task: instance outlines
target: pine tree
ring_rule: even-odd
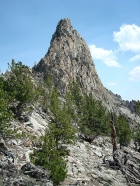
[[[55,87],[54,86],[50,79],[48,79],[44,82],[43,86],[44,90],[47,94],[43,97],[44,101],[47,101],[47,103],[44,103],[43,107],[50,110],[51,120],[48,125],[48,129],[46,131],[45,136],[42,137],[43,141],[43,146],[42,146],[40,151],[34,151],[34,154],[31,155],[32,162],[36,164],[37,165],[41,165],[50,170],[51,171],[52,179],[54,183],[54,185],[57,185],[66,178],[67,173],[66,164],[66,151],[67,149],[65,145],[73,143],[75,139],[75,135],[76,131],[75,127],[73,127],[72,122],[71,113],[69,113],[69,109],[70,104],[67,105],[68,101],[64,102],[60,101],[57,88]]]
[[[75,134],[76,130],[75,129],[72,125],[72,121],[71,116],[66,108],[63,103],[61,103],[58,97],[58,92],[56,87],[54,87],[50,98],[50,110],[52,114],[51,118],[51,122],[49,124],[49,128],[53,135],[55,140],[57,149],[59,149],[62,143],[63,144],[68,144],[73,143],[73,141],[75,138]]]
[[[73,110],[68,109],[74,119],[77,124],[78,122],[80,132],[86,136],[92,136],[94,137],[98,135],[108,135],[110,131],[109,116],[109,115],[104,107],[103,107],[101,102],[94,99],[92,93],[88,94],[80,88],[80,86],[79,82],[72,82],[69,87],[69,102],[73,109]]]
[[[110,130],[109,122],[109,118],[107,113],[106,112],[105,108],[103,107],[101,102],[99,101],[94,100],[92,94],[90,93],[89,95],[85,95],[84,99],[83,97],[82,108],[82,112],[80,122],[80,129],[82,132],[83,133],[87,135],[97,136],[100,135],[108,135]]]
[[[137,130],[134,130],[133,133],[133,138],[136,150],[138,150],[138,146],[140,146],[140,124],[138,124],[138,126]],[[140,147],[139,148],[140,150]]]
[[[79,81],[74,81],[72,82],[71,82],[68,89],[69,97],[72,101],[73,103],[72,102],[71,106],[76,106],[74,107],[75,109],[77,114],[77,118],[81,115],[82,109],[81,111],[83,102],[83,95],[81,95],[85,93],[81,91],[83,90],[81,90]]]
[[[127,146],[129,143],[132,137],[132,135],[130,127],[128,122],[127,121],[125,116],[124,115],[120,115],[118,119],[115,119],[116,129],[117,137],[120,144],[120,148],[123,146]]]
[[[136,111],[139,116],[140,116],[140,101],[137,101],[136,107]]]
[[[42,95],[41,93],[42,97],[42,107],[44,111],[48,111],[48,110],[50,106],[50,97],[52,93],[52,91],[54,87],[54,85],[53,80],[54,82],[53,77],[54,76],[48,75],[44,80],[42,84]]]
[[[59,151],[56,147],[56,142],[55,142],[53,134],[52,135],[51,131],[46,131],[45,135],[46,136],[42,137],[43,143],[42,149],[39,151],[34,150],[34,154],[31,155],[31,159],[34,164],[39,165],[40,165],[51,171],[51,174],[54,185],[57,185],[66,178],[67,172],[66,166],[66,162],[63,157],[61,151]]]
[[[0,76],[0,134],[5,135],[9,134],[9,123],[12,118],[12,115],[10,111],[9,110],[9,97],[7,93],[7,92],[4,91],[4,87],[5,81],[2,76],[1,78]]]
[[[11,101],[14,102],[12,109],[16,115],[17,116],[19,117],[24,109],[26,108],[27,104],[32,104],[38,97],[38,96],[35,85],[34,84],[31,77],[31,73],[28,67],[22,64],[22,62],[20,62],[16,63],[13,59],[11,64],[7,64],[9,65],[10,73],[10,75],[5,86],[5,89],[8,93],[11,98]]]

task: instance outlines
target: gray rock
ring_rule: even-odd
[[[45,178],[49,179],[50,177],[50,171],[49,171],[44,168],[37,166],[35,166],[30,163],[27,163],[21,167],[21,172],[22,170],[23,174],[29,175],[31,177],[39,179],[44,178]]]
[[[119,96],[106,89],[103,85],[96,71],[94,63],[87,45],[84,40],[80,36],[77,31],[73,29],[69,19],[63,19],[58,24],[55,33],[53,34],[49,49],[47,53],[33,69],[34,82],[38,82],[49,74],[54,76],[54,83],[58,85],[59,93],[64,95],[70,81],[78,79],[82,88],[88,93],[91,92],[94,98],[102,101],[108,110],[114,110],[117,114],[124,113],[127,117],[128,121],[132,126],[136,122],[140,122],[140,118],[137,116],[136,109],[136,101],[125,101]],[[102,186],[106,185],[121,186],[127,186],[128,184],[125,178],[120,171],[101,166],[103,157],[108,154],[112,155],[112,146],[110,138],[100,136],[94,139],[92,136],[90,138],[86,138],[90,143],[82,141],[84,137],[77,141],[75,145],[68,146],[69,152],[67,166],[68,172],[66,180],[60,185],[65,186],[85,186],[83,185],[92,186]],[[14,165],[9,157],[5,157],[1,152],[0,157],[0,185],[5,186],[21,185],[22,186],[26,185],[31,186],[54,186],[50,178],[50,172],[42,167],[35,166],[30,163],[30,158],[29,154],[33,152],[33,144],[36,149],[40,148],[40,145],[37,146],[36,141],[29,140],[30,144],[25,143],[25,139],[15,139],[7,138],[5,141],[1,136],[0,143],[3,145],[9,150],[16,155]],[[14,127],[20,126],[18,133],[26,132],[38,137],[44,134],[50,119],[49,111],[43,111],[39,108],[28,114],[24,113],[20,120],[23,122],[13,121],[11,123]],[[137,153],[131,148],[124,148],[120,153],[131,151],[134,159],[140,162],[139,153]],[[130,161],[134,168],[138,168],[138,164],[134,163],[129,160]],[[109,157],[112,161],[112,156]],[[60,99],[64,101],[62,97]]]
[[[8,186],[6,185],[13,186],[36,186],[34,185],[43,186],[53,186],[52,182],[48,180],[50,180],[50,171],[47,170],[43,168],[38,166],[38,167],[31,165],[33,164],[27,163],[22,166],[20,170],[18,170],[16,166],[8,160],[4,159],[6,160],[0,161],[0,176],[1,174],[0,180],[1,186]]]
[[[118,114],[120,113],[124,113],[129,117],[127,118],[132,118],[132,113],[136,115],[136,116],[133,116],[133,120],[140,122],[140,118],[137,117],[136,106],[136,101],[123,101],[119,95],[113,93],[105,88],[102,83],[96,71],[95,66],[93,61],[88,47],[84,39],[80,37],[79,33],[73,28],[69,19],[63,19],[59,21],[56,30],[52,37],[49,48],[47,53],[33,69],[33,71],[36,75],[41,74],[45,77],[48,75],[52,75],[54,77],[54,81],[62,95],[64,94],[67,88],[70,81],[78,79],[82,88],[82,89],[86,90],[87,94],[91,92],[94,98],[102,101],[103,105],[109,110],[114,111]]]

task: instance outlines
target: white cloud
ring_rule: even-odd
[[[121,67],[119,63],[116,61],[116,57],[115,53],[111,50],[106,50],[102,48],[98,48],[94,45],[89,45],[89,47],[91,54],[94,60],[95,59],[99,59],[103,61],[106,65],[112,67],[110,66],[115,67]]]
[[[130,61],[133,61],[131,62],[136,61],[140,60],[140,54],[135,55],[134,57],[130,58]]]
[[[130,78],[129,76],[129,80],[134,81],[139,81],[140,79],[140,66],[138,66],[134,68],[129,72]]]
[[[113,40],[119,44],[119,49],[122,51],[128,51],[137,52],[135,53],[140,52],[140,27],[138,27],[138,26],[134,24],[132,25],[127,25],[125,24],[120,27],[120,31],[116,32],[113,33],[114,38]]]
[[[107,85],[110,86],[114,86],[118,84],[115,82],[108,82]]]

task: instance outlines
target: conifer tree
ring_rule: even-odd
[[[43,143],[42,149],[39,151],[34,150],[34,154],[31,155],[31,159],[34,164],[39,165],[40,165],[51,171],[51,174],[54,185],[57,185],[66,178],[67,172],[66,166],[66,162],[63,157],[61,151],[59,151],[56,147],[56,142],[55,142],[53,134],[52,135],[51,131],[46,131],[45,135],[46,136],[42,137]]]
[[[69,102],[71,98],[74,101],[71,104],[74,109],[75,113],[70,110],[69,108],[69,111],[74,117],[76,123],[78,123],[80,131],[83,134],[87,136],[107,135],[108,135],[110,131],[109,116],[109,115],[104,107],[103,107],[101,102],[94,99],[92,93],[88,94],[80,88],[80,85],[78,81],[76,82],[71,82],[69,90],[70,90],[69,95]]]
[[[42,86],[42,94],[41,92],[42,98],[42,107],[44,111],[47,111],[49,109],[50,105],[50,97],[52,93],[53,87],[54,89],[53,76],[49,75],[44,79]]]
[[[9,99],[8,95],[6,91],[4,91],[4,87],[5,81],[2,76],[1,78],[0,76],[0,134],[5,135],[7,135],[9,132],[9,123],[12,118],[12,115],[10,111],[9,110]]]
[[[109,118],[107,113],[106,112],[105,108],[103,107],[101,102],[99,101],[94,100],[92,94],[90,93],[89,95],[85,95],[84,100],[82,111],[81,121],[81,125],[80,127],[81,131],[87,135],[92,135],[96,136],[101,135],[108,135],[110,130],[109,122]]]
[[[136,111],[139,116],[140,116],[140,101],[137,101],[136,107]]]
[[[75,134],[76,130],[75,129],[72,125],[72,120],[70,114],[68,113],[66,108],[65,108],[63,103],[61,103],[58,97],[58,92],[56,87],[54,87],[50,98],[50,110],[52,114],[51,118],[51,122],[49,124],[49,128],[53,135],[55,140],[57,149],[59,149],[61,145],[61,143],[64,144],[68,144],[73,143],[73,141],[75,138]]]
[[[118,119],[115,119],[116,129],[117,137],[120,144],[120,148],[123,146],[127,146],[129,143],[132,137],[132,135],[130,127],[128,122],[127,121],[125,116],[124,115],[120,115]]]
[[[74,81],[70,83],[68,92],[69,96],[69,100],[70,99],[74,102],[70,105],[72,106],[76,106],[73,108],[75,108],[77,115],[78,118],[81,114],[82,110],[83,99],[82,90],[81,90],[79,81],[77,80],[78,81]],[[84,95],[84,92],[83,93]]]
[[[57,88],[51,85],[50,86],[49,94],[50,100],[49,104],[47,104],[47,108],[49,105],[49,107],[51,114],[51,120],[48,125],[48,128],[45,133],[45,136],[42,137],[43,141],[43,145],[40,151],[34,151],[34,154],[31,155],[32,162],[36,164],[37,165],[41,165],[50,170],[51,172],[52,178],[54,185],[57,185],[66,178],[67,173],[65,156],[66,154],[66,149],[63,144],[72,144],[75,138],[75,134],[76,130],[75,129],[72,125],[72,121],[71,116],[68,112],[68,106],[61,101],[60,101]]]
[[[11,64],[7,64],[9,65],[10,73],[8,80],[7,78],[7,83],[5,87],[5,89],[8,93],[11,98],[11,102],[12,100],[14,103],[12,107],[12,109],[16,115],[17,116],[19,117],[27,105],[28,104],[32,104],[38,97],[38,96],[35,85],[34,84],[31,77],[31,73],[28,67],[22,64],[22,62],[20,62],[16,63],[13,59]]]
[[[138,145],[140,150],[140,124],[138,124],[138,126],[137,130],[134,130],[133,133],[133,138],[136,150],[138,150]]]

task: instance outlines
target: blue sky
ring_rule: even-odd
[[[16,62],[21,61],[25,64],[31,67],[41,59],[47,52],[50,42],[53,33],[59,20],[63,18],[69,18],[73,26],[85,40],[90,49],[97,72],[104,86],[115,93],[121,95],[124,100],[140,100],[140,0],[88,0],[44,0],[31,0],[33,1],[25,0],[0,0],[0,68],[3,73],[8,68],[7,63],[10,63],[13,58]]]

